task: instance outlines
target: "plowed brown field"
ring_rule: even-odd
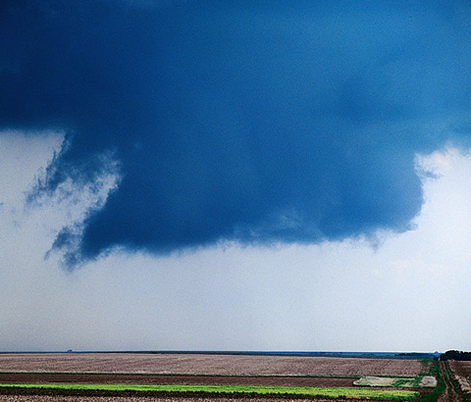
[[[461,376],[471,378],[471,361],[456,361],[453,360],[449,361],[450,368],[457,374]]]
[[[101,384],[107,383],[111,384],[116,383],[139,384],[169,384],[212,385],[253,385],[276,386],[300,386],[323,387],[352,387],[354,379],[344,378],[330,378],[286,376],[222,376],[158,375],[148,374],[144,375],[136,374],[99,374],[65,373],[0,373],[0,383],[15,383],[19,384],[24,383],[78,383]]]
[[[471,395],[471,385],[470,381],[471,375],[471,361],[456,361],[452,360],[448,362],[449,366],[452,371],[454,376],[458,382],[461,390]]]
[[[70,353],[68,354],[0,354],[0,371],[30,371],[99,373],[130,373],[183,374],[238,375],[300,375],[323,376],[355,376],[372,375],[415,376],[423,370],[421,362],[416,360],[382,359],[298,356],[222,355],[196,354],[170,354]]]
[[[177,397],[173,398],[151,397],[134,396],[120,397],[74,396],[38,395],[0,395],[0,402],[111,402],[109,401],[118,402],[204,402],[284,402],[332,402],[332,400],[318,399],[304,399],[282,398],[271,398],[267,397],[261,398],[247,397],[225,398],[199,398]],[[362,400],[355,400],[358,402],[362,402]]]

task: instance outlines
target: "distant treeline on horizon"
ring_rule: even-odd
[[[454,350],[450,350],[440,355],[440,360],[444,361],[447,360],[456,360],[467,361],[471,361],[471,352],[466,352]]]

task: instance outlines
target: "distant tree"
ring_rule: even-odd
[[[463,360],[471,361],[471,352],[466,352],[455,350],[450,350],[440,355],[440,360],[444,361],[449,360],[458,360],[465,361]]]

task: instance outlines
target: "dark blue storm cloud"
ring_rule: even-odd
[[[405,231],[423,204],[421,183],[413,162],[417,153],[429,152],[451,141],[466,142],[470,132],[471,82],[471,7],[469,1],[295,1],[181,1],[85,0],[77,2],[49,0],[2,1],[0,10],[0,128],[65,130],[71,133],[71,146],[57,159],[46,186],[51,190],[74,170],[93,177],[98,169],[96,155],[111,151],[120,162],[123,178],[104,208],[87,220],[77,258],[92,258],[115,245],[161,253],[228,240],[247,242],[296,242],[309,243],[372,234],[379,229]],[[55,244],[66,248],[72,231],[66,227]]]

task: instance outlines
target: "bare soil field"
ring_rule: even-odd
[[[304,399],[282,398],[270,398],[266,397],[262,398],[245,397],[227,398],[199,398],[177,397],[173,398],[151,397],[134,396],[116,397],[82,396],[68,396],[46,395],[0,395],[0,402],[111,402],[109,401],[118,402],[204,402],[284,402],[332,402],[332,400],[320,399]],[[357,400],[358,402],[362,402],[362,400]]]
[[[117,373],[190,374],[221,375],[274,375],[337,376],[389,375],[394,376],[415,376],[424,370],[421,362],[416,360],[354,358],[307,356],[265,356],[243,355],[176,354],[88,353],[53,353],[51,354],[0,354],[0,372],[7,372],[41,372]]]
[[[469,394],[471,393],[471,384],[469,380],[471,377],[471,361],[456,361],[452,360],[448,362],[449,366],[459,384],[461,389],[465,392]]]
[[[134,374],[114,374],[58,373],[46,373],[42,372],[32,373],[0,373],[0,383],[6,384],[11,383],[65,383],[114,384],[118,383],[135,384],[177,384],[200,385],[251,385],[274,386],[299,386],[322,387],[349,387],[353,386],[354,379],[344,378],[301,377],[295,376],[220,376],[176,375]]]
[[[471,361],[459,361],[451,360],[449,361],[448,362],[450,367],[454,372],[455,373],[461,376],[471,378]]]

